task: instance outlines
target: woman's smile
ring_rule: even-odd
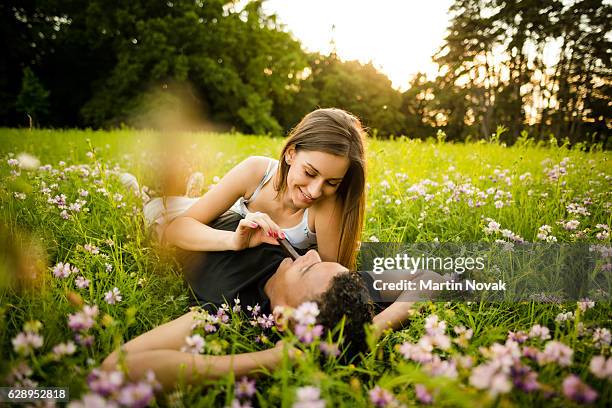
[[[305,203],[310,204],[315,200],[308,195],[300,188],[299,187],[297,188],[300,193],[300,199],[305,202]]]

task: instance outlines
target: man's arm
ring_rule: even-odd
[[[155,375],[156,380],[161,384],[164,390],[172,390],[179,383],[197,384],[206,379],[216,379],[224,376],[231,372],[237,377],[251,374],[262,369],[272,370],[279,366],[283,357],[283,345],[281,344],[276,347],[266,350],[255,352],[231,355],[217,356],[193,354],[170,349],[162,350],[152,350],[133,353],[126,353],[124,362],[129,378],[135,381],[145,378],[148,371],[152,371]],[[105,364],[103,367],[108,370],[114,368]]]
[[[392,304],[374,317],[373,322],[374,328],[376,335],[379,335],[387,329],[397,329],[405,320],[409,318],[412,312],[415,302],[408,302],[397,300]]]
[[[144,378],[147,372],[151,369],[155,374],[156,378],[165,390],[171,390],[181,381],[190,384],[196,384],[205,379],[215,379],[233,372],[236,377],[246,375],[258,369],[275,369],[282,359],[282,351],[276,348],[257,352],[222,356],[199,355],[173,350],[157,350],[127,355],[125,360],[128,370],[128,374],[131,379],[136,380]]]
[[[376,275],[374,279],[380,279],[386,283],[397,283],[403,280],[416,283],[416,290],[379,290],[378,292],[381,300],[389,301],[395,299],[392,304],[373,318],[373,323],[376,335],[380,335],[384,330],[391,329],[396,329],[401,326],[401,323],[408,319],[413,312],[415,303],[422,301],[433,299],[434,292],[425,290],[419,290],[419,281],[427,281],[442,282],[446,280],[436,272],[420,270],[415,273],[411,273],[405,270],[389,270],[380,275]]]

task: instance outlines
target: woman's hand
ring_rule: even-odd
[[[248,213],[246,217],[240,221],[237,228],[232,237],[232,247],[236,251],[254,247],[264,243],[278,245],[277,239],[286,237],[282,230],[267,214],[259,212],[254,213]]]

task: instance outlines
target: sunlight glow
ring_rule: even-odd
[[[418,72],[424,72],[432,79],[436,74],[438,66],[431,61],[431,57],[441,45],[449,22],[448,9],[452,0],[431,0],[423,2],[412,0],[268,0],[262,6],[267,13],[276,13],[280,22],[301,41],[307,51],[318,51],[326,55],[332,50],[331,40],[334,39],[337,55],[344,60],[358,60],[364,63],[371,62],[391,79],[394,87],[403,90],[407,88],[409,79]]]

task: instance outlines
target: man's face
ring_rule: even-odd
[[[288,302],[288,306],[295,307],[306,301],[311,300],[324,292],[329,288],[331,281],[336,275],[348,272],[348,269],[337,263],[333,262],[322,262],[318,253],[313,250],[309,250],[305,255],[298,258],[294,261],[289,258],[285,258],[278,267],[277,272],[281,274],[281,283],[285,292]]]

